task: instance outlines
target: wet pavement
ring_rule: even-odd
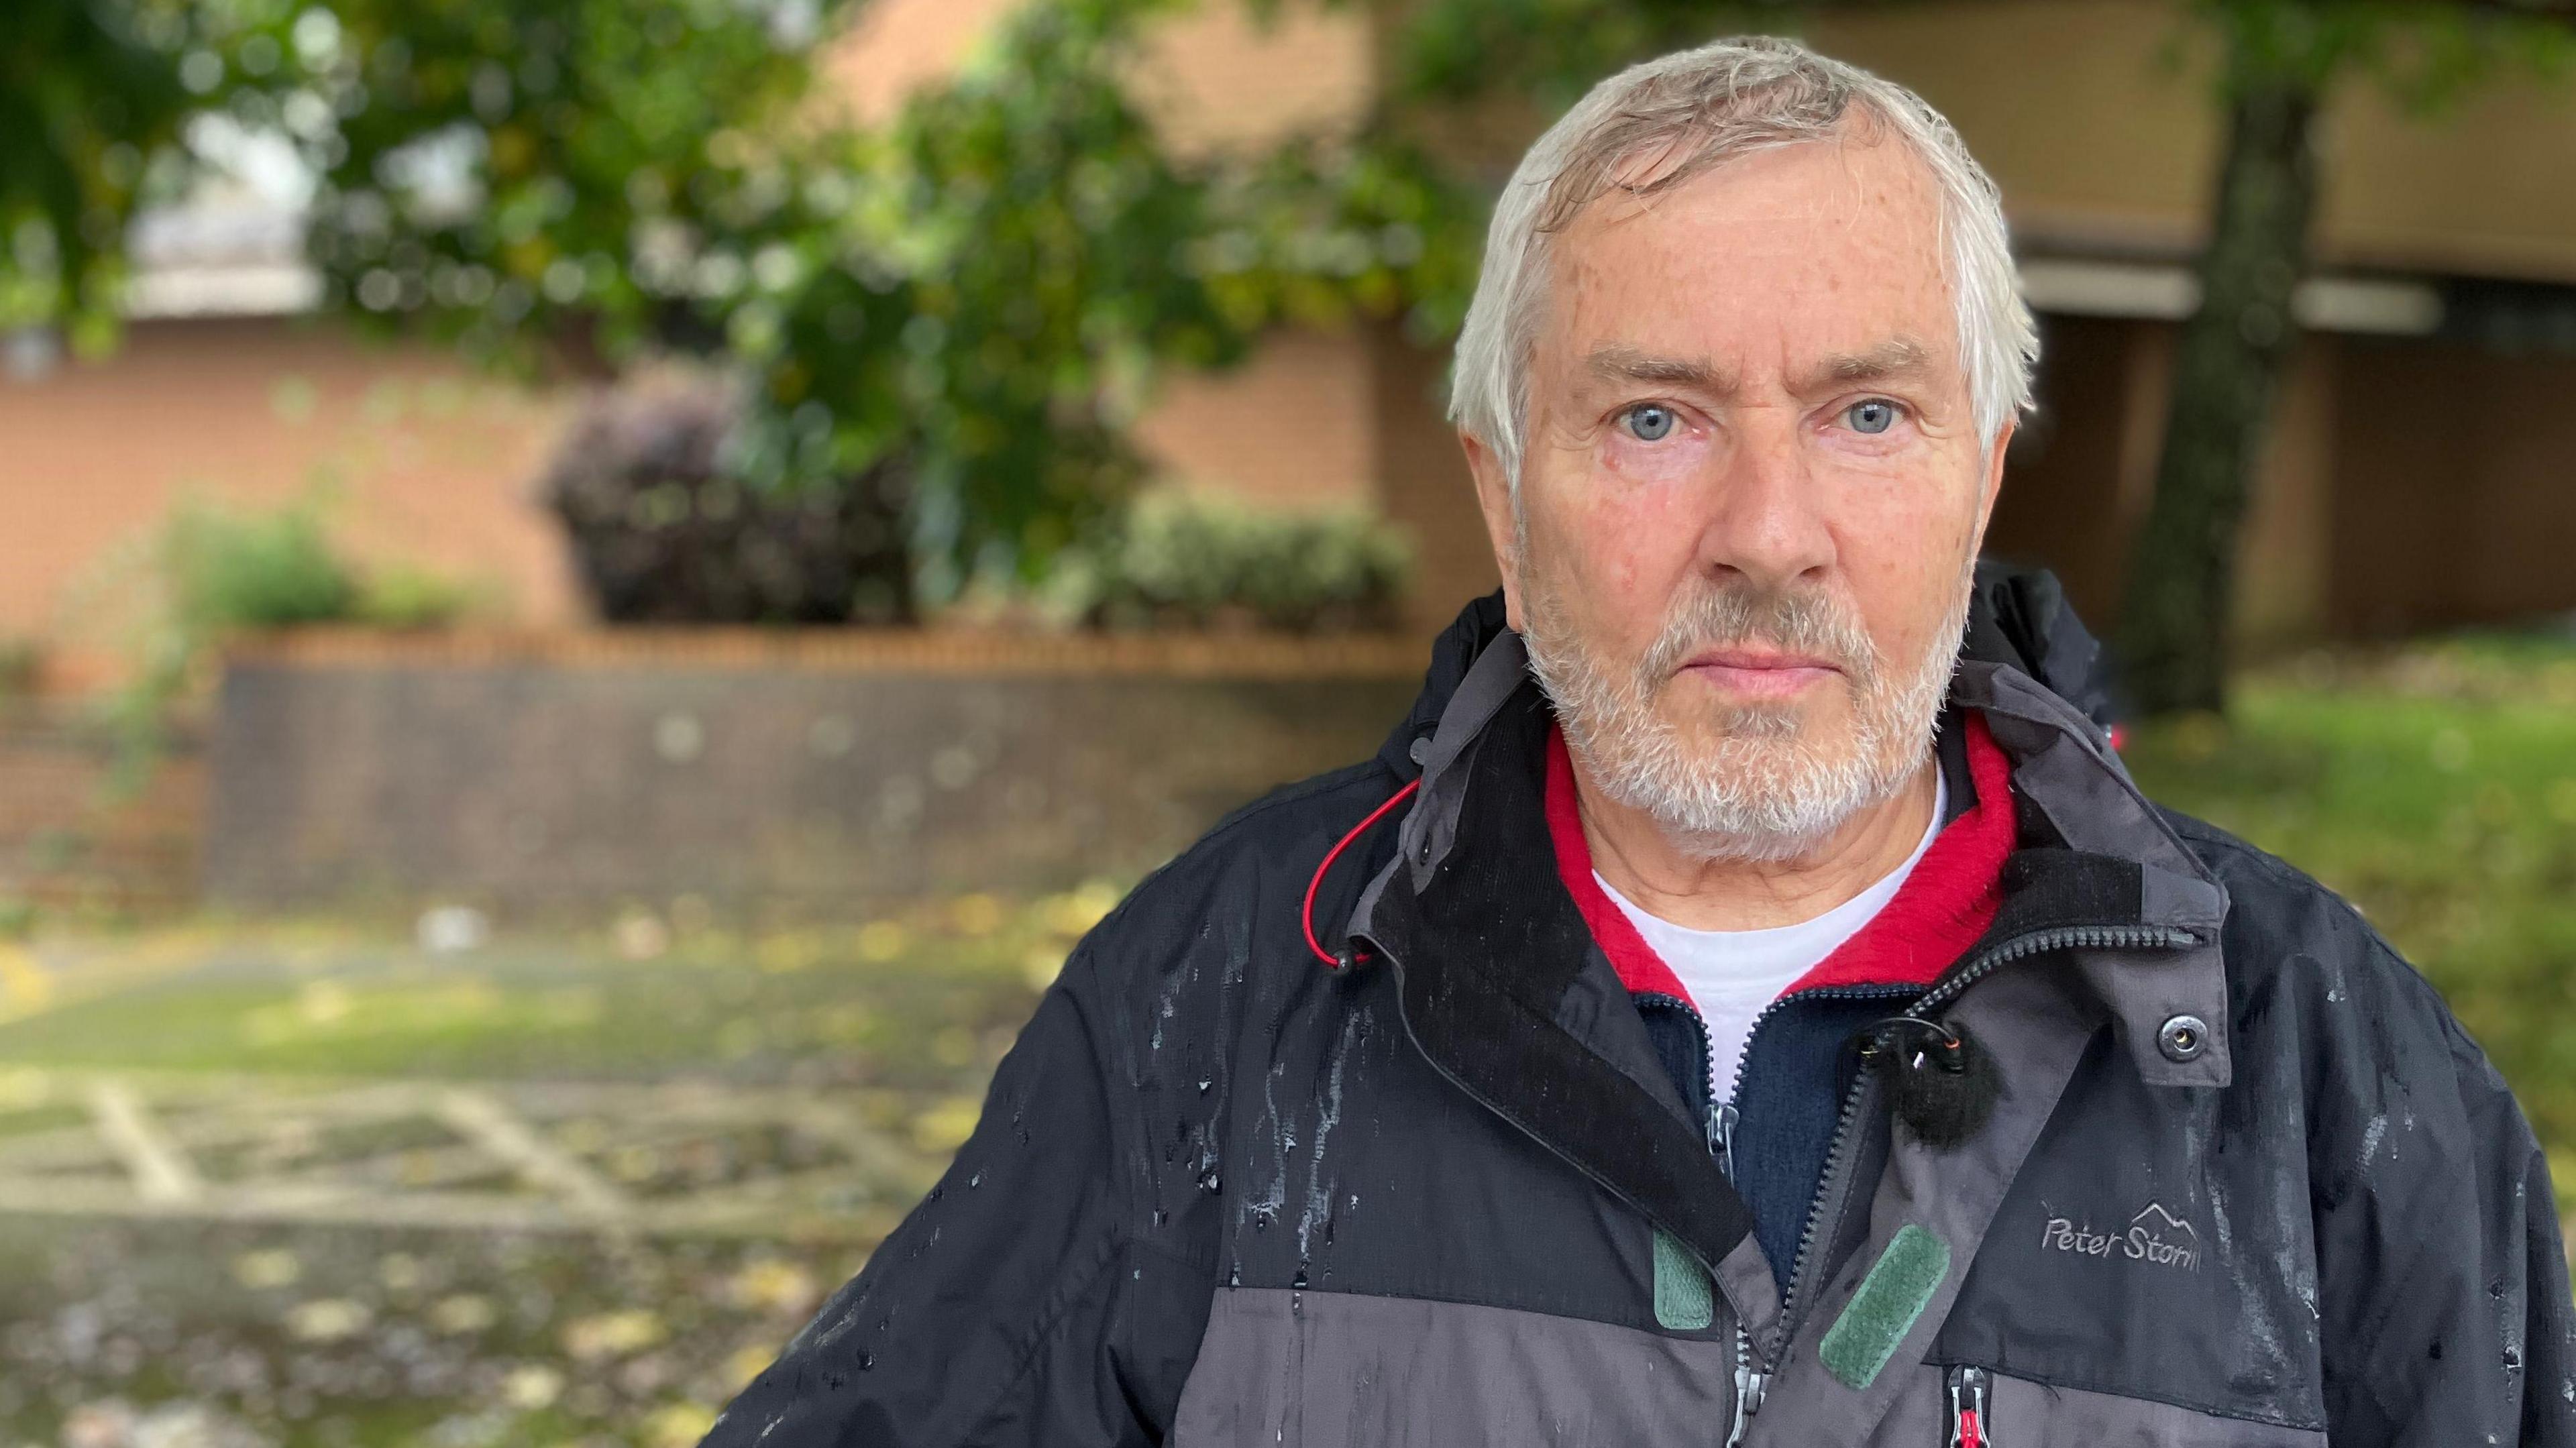
[[[742,934],[636,913],[589,932],[430,942],[322,924],[211,926],[116,939],[0,943],[0,1442],[88,1448],[356,1448],[373,1445],[683,1448],[918,1199],[973,1124],[988,1074],[1074,939],[1115,896],[1100,888],[1035,902],[944,901],[861,926]]]

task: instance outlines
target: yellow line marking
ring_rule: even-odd
[[[0,942],[0,1020],[12,1020],[42,1012],[52,1001],[53,991],[51,978],[24,948],[11,943]]]

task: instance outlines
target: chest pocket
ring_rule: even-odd
[[[1955,1365],[1934,1375],[1945,1448],[2325,1448],[2328,1439],[2322,1431],[2241,1419],[2150,1400],[2054,1386],[1995,1373],[1972,1365]]]
[[[1633,1448],[1662,1443],[1721,1441],[1733,1397],[1733,1340],[1700,1340],[1530,1311],[1444,1301],[1334,1292],[1244,1288],[1218,1291],[1200,1352],[1184,1387],[1170,1439],[1175,1448]]]

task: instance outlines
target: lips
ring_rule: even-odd
[[[1760,648],[1737,646],[1703,651],[1685,662],[1680,671],[1733,695],[1776,698],[1789,697],[1840,675],[1843,671],[1831,662],[1818,657]]]

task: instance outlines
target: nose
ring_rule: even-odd
[[[1700,550],[1703,564],[1722,579],[1731,574],[1767,591],[1802,581],[1814,584],[1831,568],[1837,556],[1833,536],[1821,511],[1822,500],[1813,470],[1802,446],[1793,410],[1791,417],[1752,416],[1741,419],[1733,446],[1724,450],[1712,479]]]

